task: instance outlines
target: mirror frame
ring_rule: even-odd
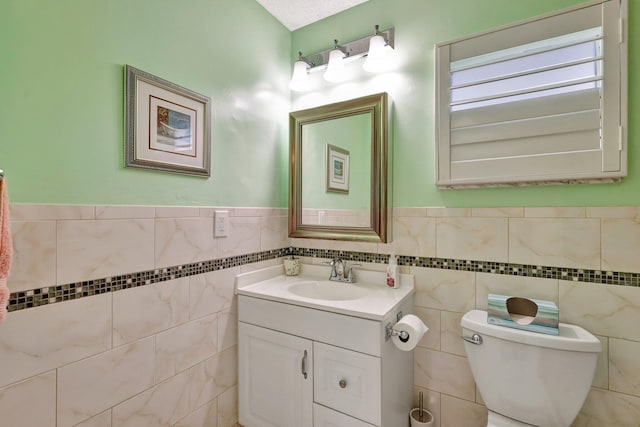
[[[384,243],[391,240],[390,228],[391,220],[389,172],[390,158],[388,135],[389,120],[388,97],[387,93],[379,93],[354,99],[293,112],[289,115],[290,147],[289,213],[289,237],[372,242]],[[302,224],[302,129],[304,125],[361,114],[370,113],[372,117],[371,162],[370,227],[339,226]]]

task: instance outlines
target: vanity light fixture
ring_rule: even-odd
[[[325,80],[332,82],[341,82],[347,77],[344,71],[345,64],[366,57],[363,67],[368,72],[379,72],[388,70],[392,66],[393,60],[394,35],[395,31],[393,27],[379,32],[379,26],[375,24],[375,32],[373,36],[368,36],[349,42],[339,44],[336,39],[332,48],[309,55],[303,56],[299,51],[299,58],[295,63],[290,85],[291,90],[302,91],[310,89],[311,85],[308,74],[320,71],[325,71],[324,76]]]

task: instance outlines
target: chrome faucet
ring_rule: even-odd
[[[331,269],[329,280],[344,283],[355,283],[354,267],[361,265],[359,264],[352,264],[348,267],[346,262],[340,258],[336,258],[328,262],[331,267]]]

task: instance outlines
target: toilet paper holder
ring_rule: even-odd
[[[405,331],[400,331],[394,330],[391,324],[392,323],[388,323],[385,328],[386,332],[385,339],[388,340],[393,336],[398,336],[401,341],[403,342],[407,342],[409,338],[409,333]],[[397,321],[401,321],[399,320],[403,317],[403,313],[401,310],[397,315]]]

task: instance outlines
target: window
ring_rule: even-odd
[[[585,181],[615,181],[626,175],[626,24],[626,0],[604,0],[552,14],[436,46],[436,180],[439,187]]]

